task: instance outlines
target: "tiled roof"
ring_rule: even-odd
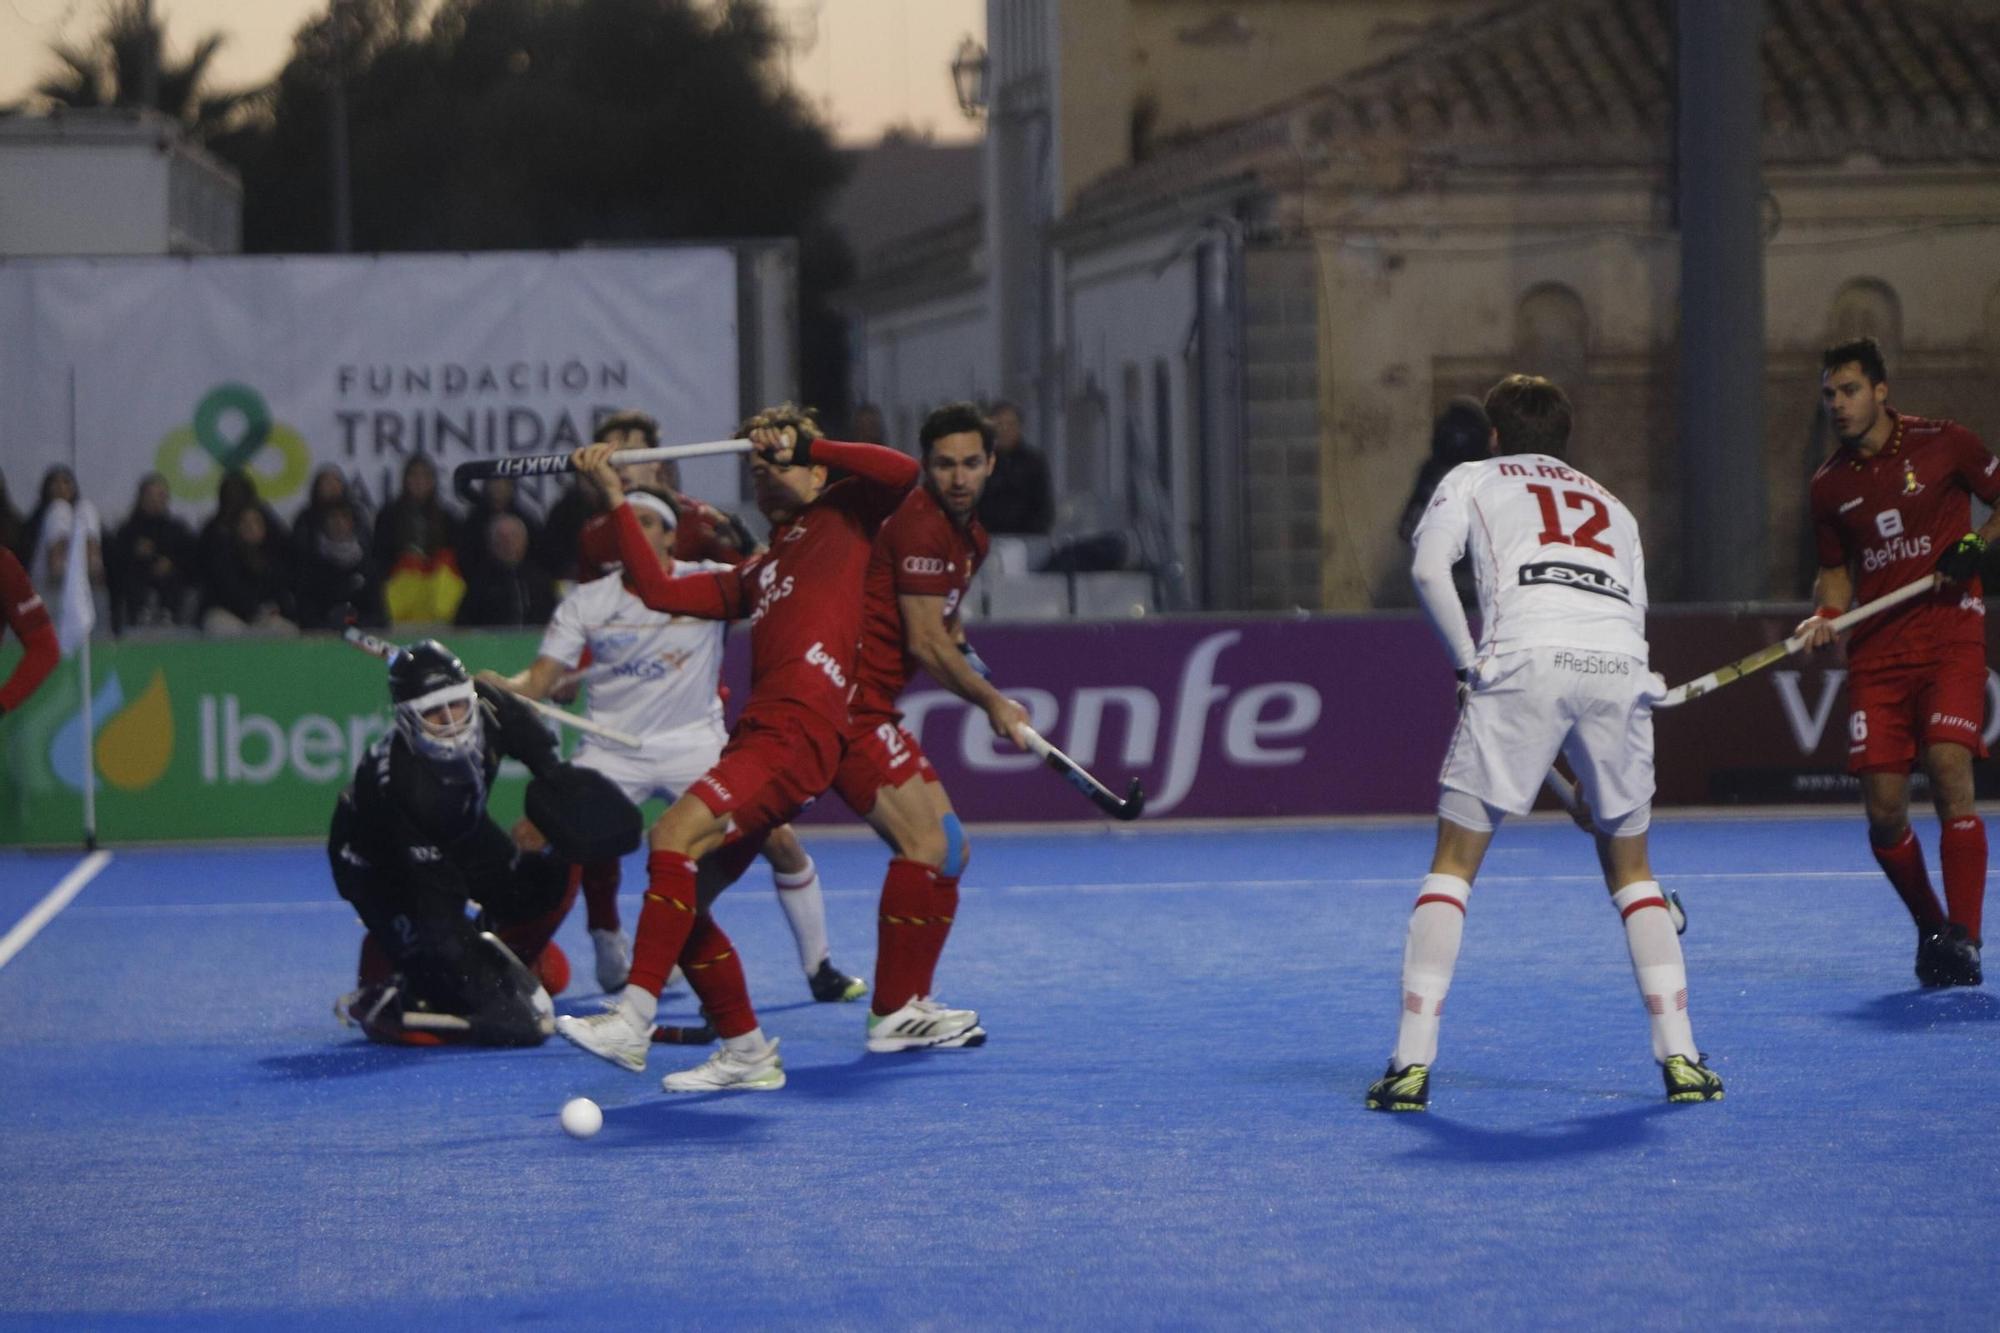
[[[1212,130],[1098,182],[1079,200],[1082,211],[1152,194],[1281,152],[1297,165],[1298,152],[1364,157],[1401,152],[1451,160],[1550,165],[1649,164],[1665,160],[1671,147],[1674,88],[1674,0],[1521,0],[1441,30],[1394,57],[1231,125]],[[1767,25],[1762,44],[1766,159],[1781,162],[1836,161],[1856,151],[1899,162],[2000,161],[2000,18],[1945,0],[1766,0]]]

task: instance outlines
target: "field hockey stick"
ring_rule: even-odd
[[[540,715],[559,725],[570,727],[624,748],[637,749],[641,743],[639,739],[619,730],[509,689],[509,693]],[[352,623],[343,629],[343,640],[360,650],[386,661],[399,651],[398,646],[368,633]]]
[[[1028,750],[1043,760],[1045,764],[1092,801],[1101,811],[1120,821],[1137,820],[1143,812],[1146,798],[1138,778],[1134,777],[1123,800],[1025,723],[1016,732],[1016,739]]]
[[[453,471],[454,488],[462,488],[466,483],[500,477],[519,478],[562,474],[575,472],[570,452],[554,454],[509,456],[472,460],[458,464]],[[714,455],[749,452],[754,446],[745,438],[618,451],[608,460],[614,467],[648,462],[677,460]]]
[[[1573,818],[1579,813],[1580,799],[1576,786],[1556,770],[1552,769],[1546,774],[1545,785],[1549,791]],[[1687,917],[1678,892],[1662,890],[1663,898],[1677,934],[1684,934],[1687,928]]]
[[[1802,650],[1807,643],[1803,634],[1794,635],[1670,690],[1652,705],[1655,709],[1675,707],[1772,665]],[[1836,633],[1868,618],[1929,592],[1939,584],[1939,576],[1933,573],[1830,620],[1831,627]]]

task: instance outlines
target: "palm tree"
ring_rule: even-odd
[[[179,122],[191,138],[203,141],[222,130],[241,106],[259,94],[255,90],[208,94],[204,88],[210,63],[226,39],[220,32],[204,36],[182,60],[166,56],[163,26],[153,13],[152,0],[109,0],[103,28],[87,44],[54,43],[50,49],[61,68],[37,84],[35,94],[53,107],[74,108],[150,107]]]

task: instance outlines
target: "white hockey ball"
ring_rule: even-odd
[[[575,1097],[564,1103],[560,1112],[560,1121],[563,1129],[573,1138],[586,1139],[598,1133],[603,1124],[603,1112],[595,1102],[585,1097]]]

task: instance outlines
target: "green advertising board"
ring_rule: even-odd
[[[104,842],[321,835],[363,749],[391,725],[384,667],[334,637],[312,636],[296,639],[101,641],[91,645],[97,837]],[[19,710],[0,719],[0,845],[60,845],[80,842],[83,829],[83,715],[79,660],[67,658]],[[470,669],[517,670],[531,660],[539,639],[534,633],[462,633],[448,640]],[[519,814],[526,774],[512,762],[503,768],[491,810],[503,824]],[[18,656],[18,646],[0,655],[0,679]]]

